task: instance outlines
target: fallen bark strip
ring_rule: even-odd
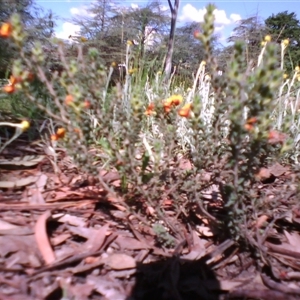
[[[236,298],[241,299],[250,299],[248,298],[267,300],[271,299],[274,300],[283,300],[281,299],[290,300],[295,300],[300,298],[294,296],[288,295],[282,292],[271,290],[261,290],[257,289],[259,290],[236,290],[231,292],[227,295],[226,295],[225,299],[232,299]]]
[[[282,283],[276,282],[274,281],[264,274],[261,274],[261,278],[264,284],[268,287],[274,290],[285,294],[289,294],[300,295],[300,288],[291,288]],[[288,299],[285,297],[281,299]]]
[[[108,245],[116,239],[118,235],[116,233],[112,233],[111,235],[107,237],[107,239],[102,246],[100,250],[96,251],[91,251],[75,255],[69,258],[62,261],[57,262],[49,266],[47,266],[37,270],[32,274],[30,279],[28,280],[30,281],[34,280],[36,276],[47,271],[53,271],[53,270],[62,268],[67,267],[72,264],[80,261],[90,256],[95,256],[99,255],[103,253],[103,249],[105,249],[107,245]]]

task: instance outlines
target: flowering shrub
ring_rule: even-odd
[[[259,200],[253,200],[252,186],[255,182],[257,172],[265,163],[267,158],[273,157],[288,149],[290,141],[286,138],[274,138],[286,115],[286,110],[279,109],[275,98],[282,96],[283,86],[283,67],[278,65],[277,45],[272,43],[270,37],[266,36],[262,44],[262,50],[255,68],[251,69],[244,60],[245,45],[238,41],[234,47],[234,52],[226,73],[220,77],[216,61],[212,54],[211,39],[214,28],[214,6],[208,5],[201,32],[195,32],[194,37],[201,41],[206,53],[205,61],[200,63],[193,86],[186,91],[172,85],[172,80],[165,85],[158,73],[154,81],[142,85],[138,77],[141,71],[133,66],[132,42],[128,41],[126,47],[125,79],[123,84],[110,88],[110,80],[116,64],[111,64],[108,70],[100,63],[98,50],[91,47],[84,56],[81,43],[77,45],[77,57],[66,57],[64,46],[61,42],[56,42],[57,53],[63,71],[48,76],[45,55],[41,45],[37,43],[32,47],[30,57],[26,56],[22,47],[26,34],[22,30],[22,26],[17,15],[13,15],[8,23],[2,25],[0,35],[5,38],[11,38],[20,51],[20,58],[13,63],[11,82],[3,88],[3,92],[9,94],[20,93],[55,122],[55,129],[50,136],[53,148],[58,143],[62,143],[82,171],[98,176],[101,183],[110,191],[114,188],[105,184],[99,174],[99,168],[116,169],[120,176],[120,187],[115,191],[121,193],[127,202],[141,198],[146,205],[155,208],[159,217],[164,217],[163,210],[158,204],[162,197],[171,198],[175,207],[188,207],[187,203],[196,203],[215,226],[225,226],[233,237],[248,239],[243,226],[254,218],[255,207],[260,206]],[[219,221],[203,208],[202,192],[213,185],[217,185],[223,202],[226,218]],[[183,155],[191,162],[188,168],[180,166]],[[282,59],[289,41],[283,41],[281,47]],[[211,172],[210,181],[202,179],[203,172]],[[99,159],[95,162],[95,154],[90,151],[91,146],[97,149]],[[293,78],[294,83],[300,72],[298,67]],[[38,86],[31,81],[38,78],[40,85]],[[205,72],[208,65],[210,73]]]

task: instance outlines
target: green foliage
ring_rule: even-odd
[[[55,18],[51,12],[45,12],[34,4],[34,2],[30,0],[14,0],[10,1],[0,0],[0,24],[7,22],[9,18],[13,13],[17,13],[20,17],[27,37],[25,42],[25,39],[23,47],[27,50],[25,52],[30,49],[33,41],[40,40],[43,44],[45,46],[49,45],[48,39],[52,36],[55,25]],[[18,52],[16,48],[10,43],[6,40],[2,39],[0,45],[0,78],[3,78],[7,77],[7,73],[12,62],[18,56]]]
[[[295,67],[300,65],[300,22],[297,18],[296,14],[294,12],[288,13],[288,11],[284,11],[275,15],[274,14],[265,20],[265,23],[269,34],[272,35],[273,39],[279,43],[284,39],[288,39],[290,43],[289,42],[289,47],[287,51],[287,55],[285,57],[285,65],[288,71],[292,71]]]
[[[248,64],[253,62],[259,54],[261,49],[261,42],[265,35],[265,27],[262,21],[256,16],[254,16],[238,21],[238,25],[233,29],[233,33],[228,39],[228,43],[234,43],[240,41],[245,42],[245,49],[244,53],[245,57],[244,59]],[[232,53],[234,45],[233,47],[232,45],[227,47],[221,54],[219,58],[221,65],[226,65],[226,62],[230,56],[230,53]]]
[[[234,51],[228,66],[227,70],[223,76],[218,76],[216,62],[212,54],[210,38],[213,31],[213,7],[208,7],[203,26],[202,33],[199,37],[205,47],[207,64],[211,66],[212,72],[211,87],[214,92],[209,101],[214,110],[210,120],[204,122],[202,115],[197,113],[198,109],[203,109],[200,102],[195,108],[195,117],[191,122],[191,148],[194,149],[192,155],[195,165],[199,172],[204,169],[213,171],[216,182],[219,186],[224,200],[228,219],[224,221],[227,225],[229,231],[234,238],[246,237],[246,226],[253,216],[253,193],[252,188],[255,183],[255,175],[268,157],[274,156],[274,146],[269,144],[267,137],[272,127],[270,116],[275,107],[275,98],[282,81],[282,72],[278,67],[278,52],[277,45],[268,43],[262,50],[262,60],[255,69],[248,65],[245,54],[247,46],[246,42],[238,41],[233,46]],[[203,187],[199,186],[194,192],[193,198],[198,199],[197,194]]]
[[[93,16],[89,17],[77,17],[72,20],[74,23],[81,26],[81,30],[80,35],[86,37],[88,41],[85,46],[89,47],[93,46],[100,51],[102,59],[108,64],[112,62],[123,63],[125,59],[126,51],[126,42],[135,40],[135,52],[138,64],[145,62],[147,58],[144,53],[153,51],[161,41],[161,35],[165,32],[169,18],[166,15],[162,10],[159,2],[152,1],[144,7],[134,8],[126,8],[113,5],[113,1],[105,1],[94,2],[88,12]]]
[[[63,71],[47,74],[48,63],[40,43],[34,43],[29,54],[25,54],[22,45],[24,36],[17,17],[12,17],[14,32],[11,38],[19,48],[19,59],[14,61],[12,71],[14,77],[22,79],[13,88],[55,122],[50,146],[55,149],[58,144],[62,143],[81,170],[96,177],[105,189],[115,195],[122,195],[125,202],[145,213],[154,209],[157,217],[163,219],[165,228],[159,225],[153,227],[160,242],[167,246],[172,246],[174,241],[166,228],[172,228],[160,203],[167,198],[174,206],[179,216],[183,215],[182,211],[188,207],[187,203],[197,203],[203,213],[211,222],[233,238],[248,240],[247,226],[256,218],[257,208],[262,209],[264,200],[255,193],[255,175],[266,162],[280,155],[285,146],[284,142],[275,145],[269,142],[269,132],[275,128],[278,104],[277,97],[284,84],[283,71],[280,67],[280,49],[276,43],[272,43],[266,37],[254,67],[248,64],[247,43],[239,40],[234,43],[233,50],[225,75],[219,77],[217,60],[214,54],[214,5],[209,5],[200,31],[196,36],[203,48],[204,61],[200,62],[192,87],[188,89],[162,80],[161,75],[143,60],[130,42],[126,44],[124,52],[124,79],[122,85],[110,86],[114,65],[107,68],[101,59],[101,50],[86,43],[78,43],[69,56],[70,49],[61,42],[53,43],[50,49],[55,49],[56,59]],[[222,213],[226,216],[220,220],[204,208],[203,192],[212,185],[217,185],[223,201]],[[105,182],[98,169],[114,169],[120,176],[119,186],[115,188]],[[181,166],[182,157],[188,157],[193,164],[187,168]],[[35,74],[37,81],[32,83],[28,78],[29,73]],[[90,151],[91,146],[95,147],[99,155],[95,162],[95,153]],[[209,182],[202,177],[207,172],[211,172]],[[295,71],[294,83],[298,75]],[[177,230],[171,229],[172,235]]]
[[[175,240],[169,233],[163,225],[159,224],[154,224],[153,226],[153,230],[157,237],[157,239],[158,243],[167,248],[170,248],[175,246]]]

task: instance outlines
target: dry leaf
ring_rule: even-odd
[[[34,188],[30,189],[31,195],[28,199],[28,203],[32,205],[37,204],[44,204],[46,203],[44,198],[40,190],[38,189],[32,189]]]
[[[116,245],[117,243],[121,249],[136,250],[147,249],[148,247],[148,245],[147,244],[137,240],[137,239],[129,237],[119,235],[115,241]]]
[[[0,167],[18,166],[22,166],[31,167],[36,165],[41,162],[44,158],[46,156],[22,156],[24,157],[19,157],[12,159],[14,160],[1,159],[0,162]]]
[[[126,295],[125,291],[122,291],[122,286],[116,282],[114,282],[111,280],[107,279],[102,276],[98,276],[90,275],[88,276],[87,277],[87,284],[89,284],[93,286],[96,291],[102,295],[107,300],[124,300],[128,298]]]
[[[57,219],[58,222],[65,223],[74,226],[81,227],[85,227],[86,225],[86,219],[81,217],[76,216],[68,214],[56,214],[52,216],[53,218]]]
[[[179,165],[178,168],[185,171],[188,171],[192,169],[192,165],[190,161],[190,160],[183,158],[182,157],[179,161]]]
[[[243,285],[246,281],[247,283],[247,280],[243,281],[236,281],[226,280],[223,280],[219,281],[219,286],[220,290],[227,291],[231,291],[233,289],[238,288],[236,287]]]
[[[271,144],[283,144],[287,139],[287,135],[281,132],[275,130],[271,130],[268,134],[268,142]]]
[[[42,256],[45,261],[47,265],[54,263],[55,259],[55,255],[53,251],[48,238],[46,224],[47,226],[47,221],[51,216],[51,211],[47,211],[39,217],[36,223],[35,228],[35,237],[37,244]]]
[[[193,243],[192,244],[191,250],[188,254],[184,255],[181,256],[181,259],[192,260],[197,260],[204,256],[206,254],[205,241],[200,238],[195,231],[192,231]]]
[[[60,245],[60,244],[64,243],[67,239],[71,237],[71,234],[67,233],[63,233],[65,234],[61,234],[55,237],[51,238],[51,244],[54,246]]]
[[[122,253],[116,253],[110,255],[104,259],[104,263],[112,269],[117,270],[129,269],[137,267],[136,266],[136,262],[133,257],[130,256]]]
[[[268,219],[269,217],[266,215],[262,215],[257,219],[255,227],[257,228],[261,228],[265,223]]]
[[[291,245],[297,249],[300,249],[300,235],[298,233],[294,232],[290,232],[290,233],[285,230],[284,229],[284,233],[287,239],[290,244]]]
[[[0,228],[1,232],[3,230],[7,230],[19,228],[19,226],[12,224],[0,219]]]
[[[286,173],[288,170],[288,168],[284,167],[278,163],[275,163],[274,165],[269,168],[271,175],[272,173],[275,177],[279,177]]]
[[[82,245],[81,251],[84,252],[95,252],[99,250],[103,244],[107,236],[111,234],[111,233],[109,230],[109,225],[107,224],[98,229],[94,229],[89,236],[88,240]]]
[[[210,228],[205,226],[197,226],[196,228],[198,232],[202,235],[206,237],[212,237],[213,235],[213,234]]]
[[[265,168],[261,168],[258,173],[257,173],[255,177],[256,177],[256,180],[260,181],[264,181],[270,178],[272,175],[269,169]]]
[[[0,188],[14,188],[26,186],[36,182],[38,178],[37,176],[29,176],[24,178],[18,179],[13,179],[9,181],[0,181]]]

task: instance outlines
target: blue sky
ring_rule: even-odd
[[[217,0],[212,2],[218,7],[215,12],[216,20],[216,32],[220,35],[221,41],[225,41],[232,31],[237,21],[254,15],[257,15],[263,19],[282,11],[294,12],[297,14],[297,18],[300,19],[300,0],[294,1],[273,1],[269,0],[255,1],[251,0],[245,1],[240,1],[236,0],[232,1]],[[75,0],[36,0],[36,3],[40,6],[46,9],[50,9],[57,15],[64,19],[59,21],[56,30],[56,35],[62,38],[66,38],[70,35],[74,34],[79,29],[65,19],[70,19],[73,16],[83,15],[87,13],[86,10],[92,1],[88,0],[83,1]],[[190,21],[202,21],[205,12],[204,8],[210,2],[206,1],[197,1],[181,0],[178,18],[179,24]],[[131,6],[133,7],[145,5],[148,1],[134,0],[124,0],[122,1],[116,1],[122,4],[122,6]],[[161,4],[168,8],[168,0],[162,0]]]

